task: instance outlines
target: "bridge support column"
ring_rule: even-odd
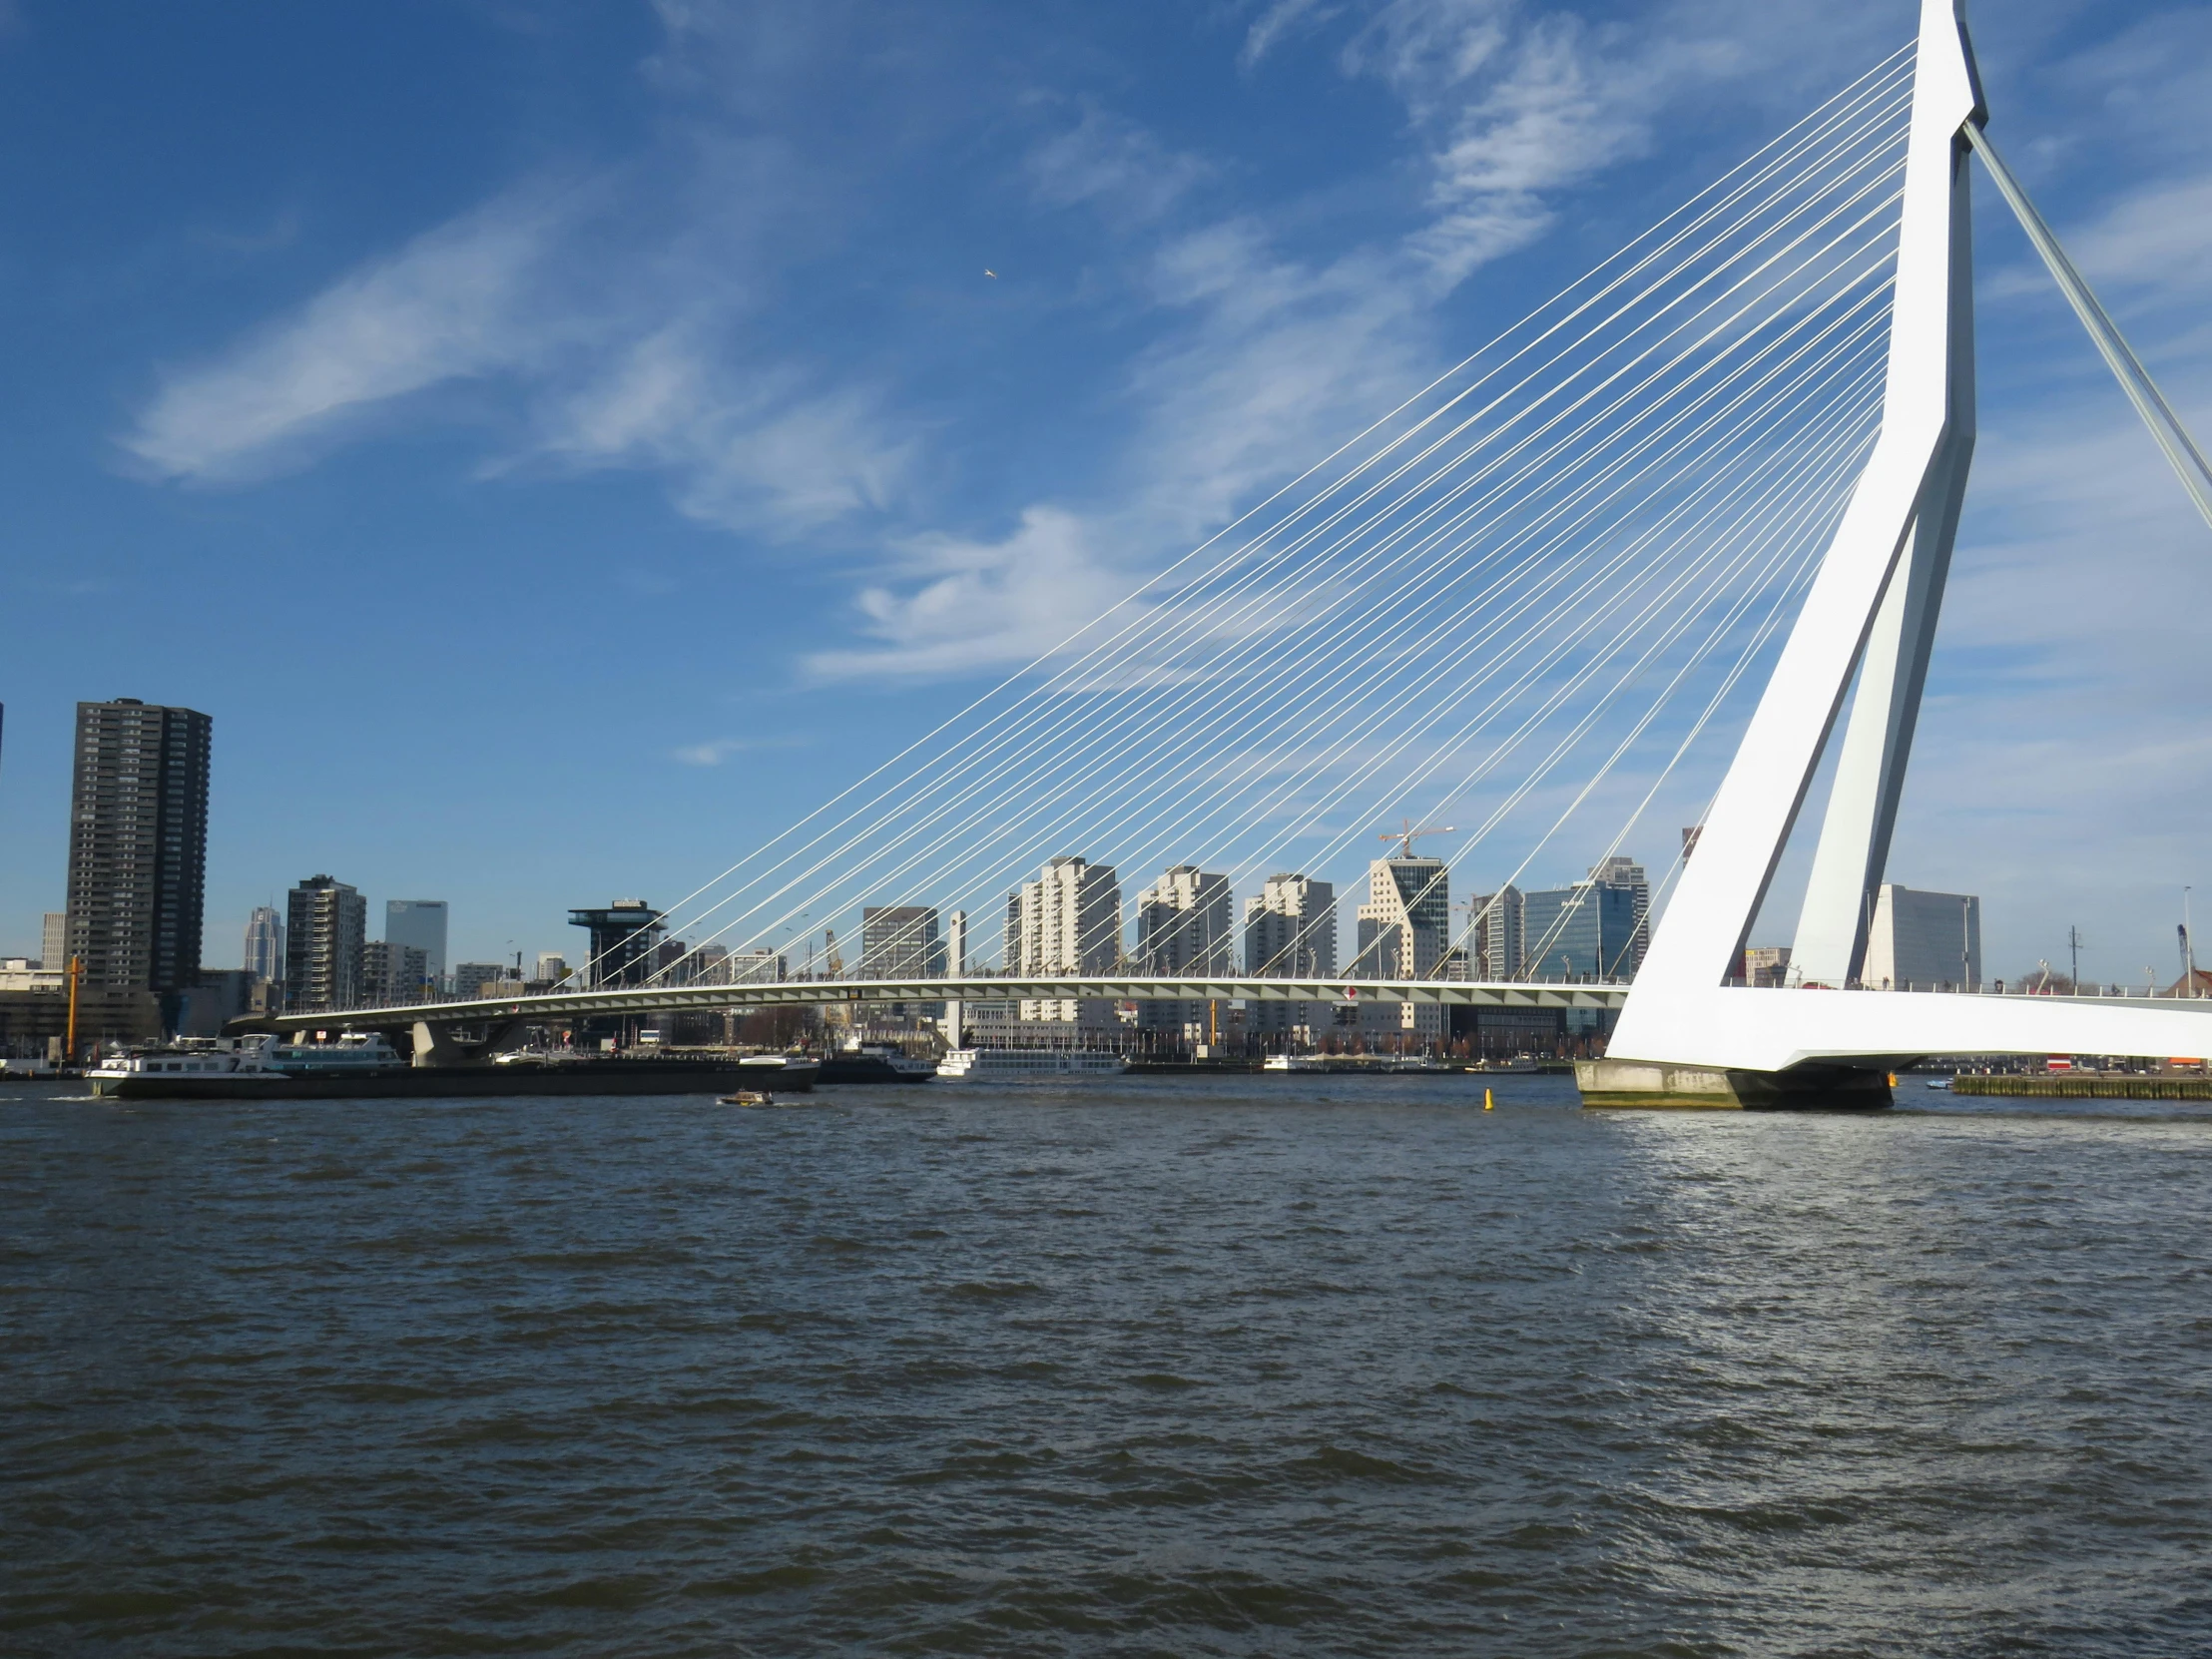
[[[1828,1064],[1807,1064],[1780,1073],[1627,1059],[1602,1059],[1576,1062],[1577,1083],[1584,1107],[1732,1110],[1880,1110],[1894,1104],[1888,1072]]]
[[[486,1032],[481,1040],[463,1042],[455,1037],[456,1026],[417,1020],[412,1027],[412,1063],[416,1068],[460,1066],[486,1063],[526,1021],[510,1020],[495,1024],[475,1023]]]

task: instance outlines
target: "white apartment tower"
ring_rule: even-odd
[[[1115,869],[1075,856],[1055,856],[1044,865],[1037,879],[1024,884],[1009,904],[1008,933],[1009,967],[1026,976],[1111,974],[1120,965],[1120,895]],[[1109,1002],[1066,998],[1022,1003],[1020,1018],[1105,1025],[1112,1015]]]
[[[1292,872],[1268,876],[1259,895],[1247,899],[1244,921],[1245,973],[1252,977],[1323,977],[1335,974],[1337,962],[1336,914],[1333,884]],[[1248,1008],[1248,1028],[1265,1037],[1287,1038],[1304,1043],[1316,1043],[1328,1032],[1330,1004],[1259,999]]]
[[[1234,972],[1233,901],[1228,876],[1203,872],[1195,865],[1178,865],[1167,870],[1157,883],[1139,893],[1136,915],[1136,951],[1138,972],[1159,976],[1227,976]],[[1209,1013],[1204,1001],[1147,1001],[1139,1005],[1139,1022],[1146,1028],[1205,1038]]]

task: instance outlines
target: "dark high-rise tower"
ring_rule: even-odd
[[[212,720],[202,712],[123,700],[78,705],[66,916],[68,950],[82,959],[86,985],[121,990],[183,991],[197,984],[200,968]]]
[[[296,884],[287,894],[285,994],[288,1009],[306,1011],[352,1007],[361,1001],[366,902],[355,887],[318,873]]]

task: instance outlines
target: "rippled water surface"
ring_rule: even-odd
[[[1874,1118],[1579,1112],[1562,1082],[1515,1079],[1486,1114],[1477,1079],[1167,1079],[1026,1090],[824,1090],[805,1108],[741,1111],[690,1100],[136,1106],[0,1095],[0,1652],[31,1654],[885,1653],[1090,1654],[2187,1654],[2212,1650],[2212,1108],[1955,1102]]]

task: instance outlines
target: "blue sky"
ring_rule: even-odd
[[[1486,0],[1161,4],[522,4],[520,0],[174,6],[0,0],[0,492],[4,490],[0,949],[36,951],[38,912],[62,903],[71,704],[119,694],[203,708],[217,720],[206,959],[229,964],[248,908],[320,869],[384,896],[449,898],[456,959],[571,947],[565,907],[635,892],[664,903],[863,771],[1509,320],[1909,36],[1915,7],[1757,0],[1565,5]],[[2212,544],[1986,189],[1980,203],[1984,438],[1894,877],[1983,893],[1991,970],[2030,967],[2079,922],[2099,978],[2168,969],[2179,884],[2202,879],[2208,750],[2198,704]],[[1988,1],[1972,15],[1997,137],[2201,435],[2211,425],[2212,10],[2069,0]]]

